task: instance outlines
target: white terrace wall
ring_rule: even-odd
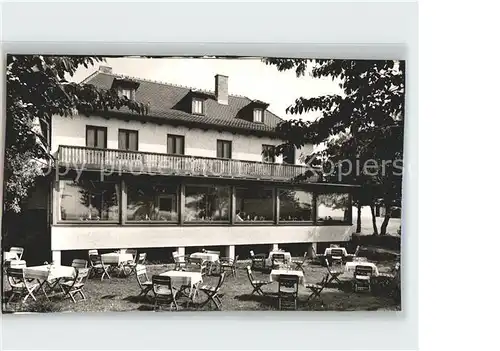
[[[246,135],[211,130],[205,131],[200,129],[177,126],[161,125],[150,123],[141,123],[137,121],[126,121],[115,119],[106,119],[101,117],[76,115],[71,117],[54,116],[52,124],[52,136],[51,153],[57,151],[59,145],[80,146],[85,146],[86,125],[107,127],[107,146],[111,149],[118,149],[118,129],[139,130],[139,151],[146,152],[167,153],[167,134],[183,135],[185,139],[185,155],[208,157],[216,157],[216,140],[219,139],[232,141],[232,159],[255,161],[262,161],[262,144],[278,145],[281,141],[267,137],[252,136],[250,132]],[[301,164],[302,156],[312,153],[314,147],[309,145],[295,152],[296,164]],[[279,157],[276,162],[281,163],[283,158]]]

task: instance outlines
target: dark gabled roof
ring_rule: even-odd
[[[201,125],[208,129],[212,126],[218,129],[226,129],[239,132],[262,132],[266,134],[274,134],[275,127],[284,120],[266,109],[264,115],[264,123],[256,123],[240,118],[238,114],[242,109],[256,101],[243,96],[229,95],[228,105],[218,104],[214,92],[160,82],[97,71],[81,82],[94,85],[99,88],[110,89],[115,79],[126,79],[140,83],[134,99],[139,102],[149,104],[149,111],[147,116],[137,114],[125,108],[113,112],[112,115],[122,115],[122,117],[148,121],[152,120],[170,122],[178,124],[187,124],[191,126]],[[185,97],[194,91],[206,94],[207,98],[204,108],[205,115],[195,115],[177,108]]]

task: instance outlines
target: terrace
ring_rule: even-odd
[[[304,174],[310,167],[297,165],[259,162],[183,155],[177,155],[136,151],[112,149],[103,149],[61,145],[56,154],[57,165],[74,169],[91,170],[96,170],[109,172],[142,173],[163,175],[216,177],[241,179],[280,181],[290,181]],[[307,178],[304,182],[314,182],[318,180],[315,175]]]

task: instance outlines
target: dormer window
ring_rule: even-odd
[[[263,123],[263,109],[256,108],[253,112],[253,122],[259,123]]]
[[[132,98],[132,89],[124,88],[119,88],[118,90],[118,94],[120,97],[124,96],[128,98],[130,101]]]
[[[204,100],[200,98],[193,98],[192,103],[192,113],[195,114],[204,114]]]

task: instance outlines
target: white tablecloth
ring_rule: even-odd
[[[298,276],[299,278],[299,284],[305,284],[304,273],[300,270],[290,270],[278,269],[276,270],[272,270],[270,274],[270,281],[275,282],[277,282],[280,275],[291,275]]]
[[[378,277],[379,273],[377,266],[374,263],[370,262],[359,262],[353,261],[355,262],[346,262],[345,267],[345,272],[351,274],[353,274],[357,265],[370,266],[373,268],[373,275]]]
[[[119,265],[123,263],[125,263],[129,261],[133,261],[133,255],[129,253],[106,253],[108,254],[103,254],[101,255],[103,264]]]
[[[198,283],[202,282],[202,276],[200,272],[196,272],[180,271],[171,270],[160,274],[162,276],[167,276],[171,277],[171,283],[174,288],[178,288],[184,285],[188,285],[192,288]]]
[[[331,248],[326,248],[324,254],[325,256],[330,255],[332,250],[342,250],[343,254],[343,256],[347,256],[347,250],[345,248],[339,247],[329,247]]]
[[[215,262],[219,260],[219,255],[215,254],[207,253],[197,252],[190,255],[190,258],[196,258],[201,259],[208,262]]]
[[[40,265],[42,266],[25,267],[24,270],[25,277],[31,279],[36,279],[42,281],[64,278],[70,278],[74,277],[75,273],[75,268],[67,266],[51,265]]]

